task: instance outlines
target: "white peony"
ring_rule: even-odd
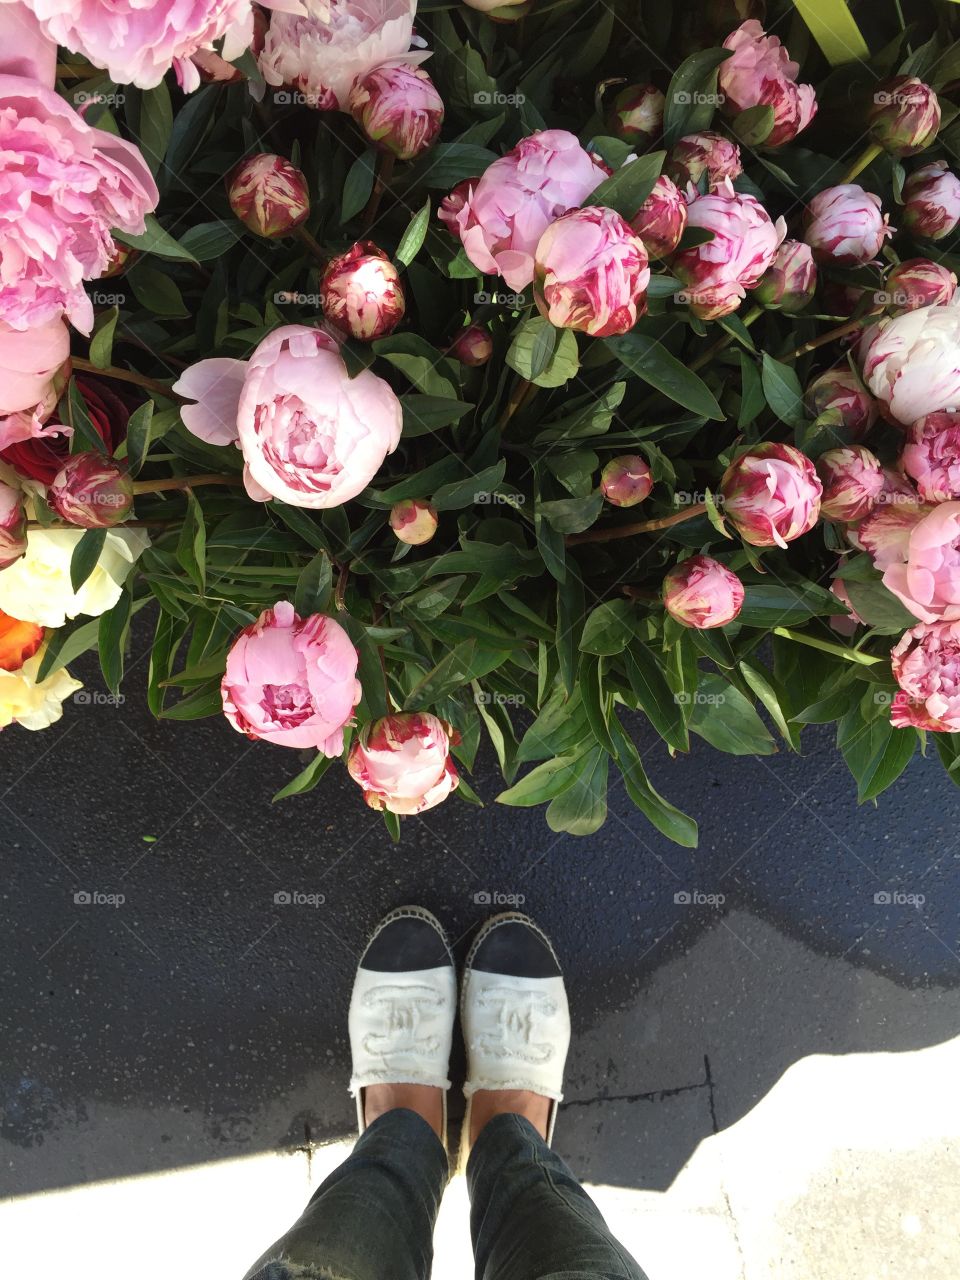
[[[36,677],[43,655],[42,649],[17,670],[12,672],[0,670],[0,730],[14,723],[29,730],[42,730],[62,718],[62,702],[82,687],[81,682],[72,677],[65,668],[60,668],[38,684]]]

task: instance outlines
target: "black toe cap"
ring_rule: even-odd
[[[526,978],[549,978],[561,975],[561,970],[549,944],[538,932],[522,921],[506,921],[493,927],[481,940],[471,960],[471,968],[480,971]]]
[[[368,946],[360,962],[364,969],[380,972],[395,973],[435,968],[451,964],[450,956],[444,939],[433,924],[424,919],[412,916],[403,916],[391,920],[379,930]]]

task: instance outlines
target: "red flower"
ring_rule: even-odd
[[[125,437],[130,414],[135,406],[129,403],[105,380],[92,375],[78,374],[74,379],[84,398],[91,421],[112,454]],[[0,452],[0,458],[14,467],[20,475],[36,480],[45,485],[50,485],[69,455],[69,436],[62,434],[29,439],[10,446]]]

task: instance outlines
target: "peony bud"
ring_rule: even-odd
[[[23,556],[27,550],[26,519],[22,494],[14,487],[0,480],[0,570],[5,569]]]
[[[631,227],[642,240],[650,259],[659,259],[671,253],[677,246],[687,224],[687,205],[680,191],[669,177],[661,175],[657,180],[650,194],[630,221]]]
[[[733,180],[742,174],[740,150],[736,143],[718,133],[707,131],[683,136],[669,152],[663,171],[683,190],[690,182],[699,187],[702,175],[707,174],[707,185],[711,187],[725,178]]]
[[[525,17],[532,7],[533,0],[463,0],[468,7],[484,13],[495,22],[506,23],[511,23]]]
[[[369,140],[398,159],[408,161],[419,155],[432,145],[440,130],[444,116],[444,105],[429,75],[420,67],[401,62],[387,62],[375,67],[355,80],[350,93],[348,109]]]
[[[878,407],[873,397],[853,371],[846,366],[828,370],[808,385],[804,397],[805,405],[815,418],[831,410],[839,415],[839,425],[847,429],[855,439],[862,438],[878,418]]]
[[[956,275],[940,264],[925,258],[907,259],[892,269],[887,277],[884,293],[884,299],[895,314],[935,305],[945,305],[951,302],[957,287]]]
[[[884,480],[880,462],[870,450],[856,445],[828,450],[817,460],[817,471],[823,485],[820,513],[826,518],[843,523],[854,523],[864,518],[877,502],[884,487]]]
[[[748,19],[726,37],[722,46],[732,54],[718,67],[718,86],[721,96],[720,101],[725,114],[735,119],[741,112],[761,105],[772,107],[773,127],[762,144],[769,148],[778,147],[794,139],[799,132],[806,128],[816,113],[817,105],[813,85],[796,83],[799,65],[790,59],[788,52],[776,36],[768,35],[757,19]]]
[[[535,250],[533,287],[539,313],[556,326],[581,331],[595,337],[607,337],[626,333],[646,310],[646,290],[651,276],[645,246],[626,221],[613,210],[589,206],[568,212],[551,223],[542,234]]]
[[[665,99],[663,93],[653,85],[628,85],[617,94],[607,118],[607,126],[611,134],[640,148],[645,148],[658,139],[662,133]]]
[[[133,481],[125,470],[98,452],[88,452],[71,455],[57,474],[48,491],[48,503],[63,520],[86,529],[108,528],[122,522],[129,514],[133,505]]]
[[[894,156],[908,156],[916,154],[929,146],[936,136],[940,126],[941,112],[936,93],[927,85],[915,77],[896,76],[884,82],[873,94],[873,105],[868,114],[869,133],[872,141]]]
[[[902,213],[903,227],[915,235],[938,240],[952,233],[960,221],[960,179],[949,170],[945,161],[941,160],[926,164],[907,177],[903,190],[904,205]]]
[[[616,507],[631,507],[646,499],[652,490],[653,480],[649,464],[639,455],[621,455],[608,462],[602,469],[600,485],[601,492],[606,500]]]
[[[715,559],[704,555],[694,555],[676,566],[664,579],[662,590],[664,606],[668,613],[682,625],[698,629],[707,629],[726,625],[736,618],[742,607],[745,595],[743,584],[735,574]]]
[[[264,153],[242,160],[227,178],[227,190],[231,208],[239,220],[253,233],[271,239],[288,234],[306,220],[310,210],[308,187],[304,174],[283,157]]]
[[[824,189],[812,199],[806,209],[804,239],[811,247],[816,261],[837,266],[856,266],[869,262],[877,256],[885,240],[894,234],[886,216],[882,214],[880,197],[855,184],[842,184]]]
[[[372,808],[402,815],[424,812],[442,802],[459,784],[458,774],[449,749],[459,741],[459,736],[448,723],[428,712],[403,712],[388,715],[360,729],[349,752],[347,763],[349,774],[363,788],[365,802]]]
[[[916,483],[922,501],[938,503],[960,499],[960,410],[944,410],[925,415],[910,426],[901,460],[901,467]]]
[[[479,325],[471,325],[461,329],[454,335],[449,348],[449,354],[467,366],[476,367],[486,364],[493,353],[493,340],[489,330]]]
[[[432,539],[438,527],[438,518],[436,510],[429,502],[419,499],[404,499],[394,504],[390,512],[389,523],[399,541],[412,545],[423,545]]]
[[[752,545],[786,547],[787,543],[814,528],[819,515],[822,486],[813,463],[799,450],[789,445],[773,442],[765,442],[755,446],[732,463],[724,473],[720,485],[724,515],[734,524],[744,541]]]
[[[458,216],[467,203],[472,191],[476,188],[479,178],[475,177],[462,180],[441,200],[438,210],[438,216],[450,233],[460,239],[460,231]]]
[[[391,333],[404,315],[405,300],[397,269],[382,250],[370,241],[359,241],[344,253],[331,259],[320,278],[324,315],[327,321],[344,334],[361,341],[371,341]]]
[[[810,247],[804,243],[789,239],[782,242],[771,265],[753,291],[753,297],[768,309],[781,310],[788,314],[796,313],[808,304],[815,292],[817,283],[817,272]]]

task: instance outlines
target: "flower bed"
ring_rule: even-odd
[[[467,778],[484,736],[502,764],[504,805],[544,805],[551,829],[587,835],[604,822],[608,785],[621,785],[668,838],[694,846],[697,822],[652,788],[622,713],[641,710],[671,753],[688,751],[692,735],[739,756],[799,748],[804,724],[832,722],[863,801],[894,783],[928,734],[954,779],[960,754],[960,314],[955,274],[960,8],[885,4],[870,7],[872,58],[830,68],[790,4],[745,0],[591,8],[569,0],[496,6],[384,0],[225,0],[218,4],[0,3],[4,201],[0,259],[0,726],[46,727],[78,687],[67,664],[96,646],[108,688],[119,690],[131,618],[151,601],[157,606],[147,694],[153,713],[173,721],[223,714],[240,733],[297,751],[283,796],[309,791],[339,757],[395,838],[401,818],[447,800],[477,802]]]

